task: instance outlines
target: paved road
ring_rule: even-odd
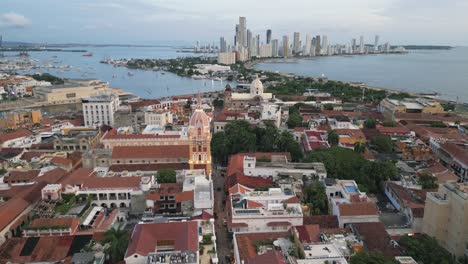
[[[215,224],[217,240],[217,245],[219,261],[220,264],[225,264],[230,263],[226,258],[227,256],[231,257],[232,242],[228,235],[227,227],[223,226],[223,219],[225,219],[225,205],[226,195],[224,191],[224,184],[225,178],[221,176],[220,172],[214,169],[212,174],[215,194],[215,206],[214,210],[217,215],[217,219],[215,220]]]

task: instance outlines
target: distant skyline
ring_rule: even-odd
[[[306,33],[327,35],[330,43],[347,43],[352,39],[364,34],[366,43],[373,43],[375,34],[380,35],[380,39],[395,44],[460,45],[468,45],[468,20],[466,16],[468,9],[468,0],[425,0],[340,0],[320,1],[298,0],[275,2],[263,0],[252,1],[248,0],[229,1],[225,0],[201,0],[197,1],[183,0],[79,0],[67,1],[59,0],[0,0],[0,33],[5,41],[13,41],[47,43],[137,44],[192,44],[196,41],[219,43],[219,36],[224,36],[229,43],[233,43],[234,27],[240,15],[247,17],[247,27],[255,34],[261,34],[261,42],[266,42],[265,36],[267,28],[272,30],[272,39],[281,39],[286,33],[292,38],[294,32],[300,32],[303,39]]]

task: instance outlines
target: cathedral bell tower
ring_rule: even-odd
[[[200,93],[197,99],[198,103],[197,107],[194,112],[193,112],[189,122],[189,150],[190,156],[189,161],[190,169],[205,169],[207,175],[210,175],[212,168],[211,147],[210,149],[211,136],[209,119],[202,107]]]

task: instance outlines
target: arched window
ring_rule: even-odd
[[[197,130],[197,136],[201,136],[201,133],[202,131],[200,127],[198,127]]]

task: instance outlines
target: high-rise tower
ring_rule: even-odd
[[[270,44],[271,42],[272,31],[273,30],[269,29],[266,31],[266,44]]]

